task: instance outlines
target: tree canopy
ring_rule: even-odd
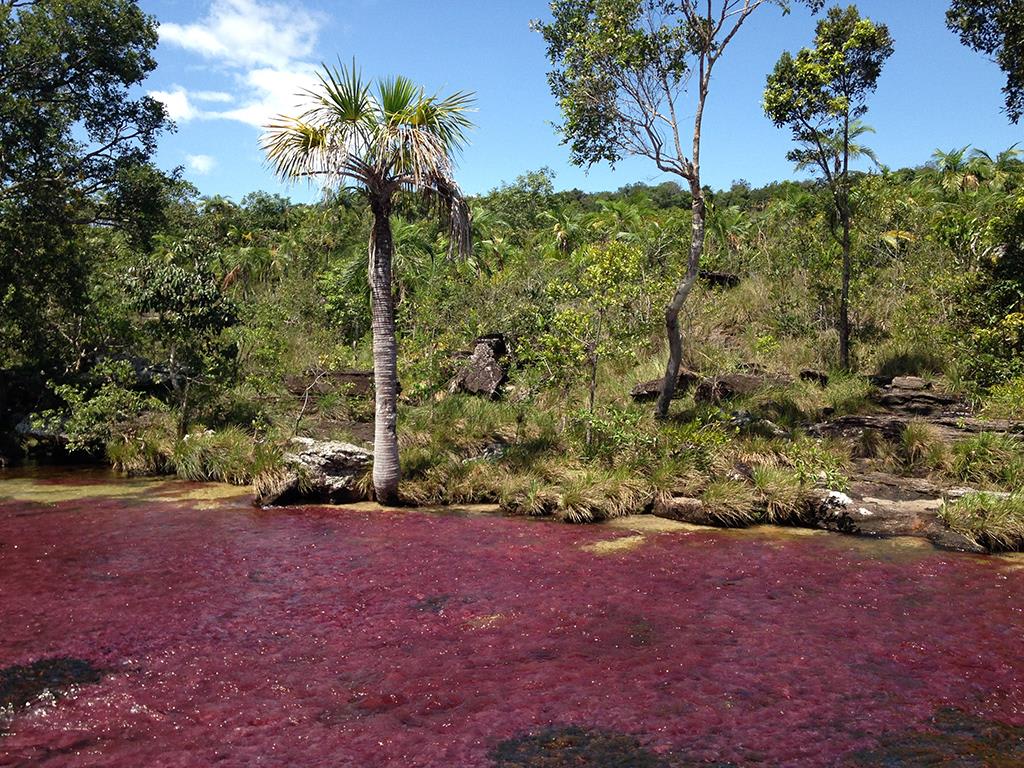
[[[0,3],[0,188],[0,327],[0,362],[15,365],[44,356],[43,351],[61,346],[46,330],[54,325],[53,316],[83,300],[86,257],[82,226],[96,223],[123,227],[136,238],[146,239],[154,232],[153,220],[162,216],[161,201],[169,179],[148,164],[159,135],[170,127],[161,104],[147,96],[136,97],[130,92],[157,66],[151,54],[157,43],[156,23],[131,0],[6,0]]]

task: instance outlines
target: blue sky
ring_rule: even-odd
[[[634,181],[656,182],[664,180],[645,159],[626,160],[614,170],[598,165],[588,172],[572,166],[551,125],[560,117],[545,80],[547,66],[542,38],[528,28],[530,19],[547,15],[546,0],[141,0],[142,7],[160,22],[159,66],[145,87],[168,105],[179,131],[163,139],[157,159],[164,168],[184,166],[186,175],[205,195],[222,194],[237,199],[253,189],[279,191],[301,201],[316,198],[317,190],[281,184],[264,166],[258,144],[259,126],[276,113],[289,110],[319,62],[356,59],[366,75],[406,74],[433,91],[470,90],[477,92],[476,128],[459,164],[459,182],[468,193],[483,192],[522,173],[547,165],[556,172],[556,188],[613,189]],[[1024,127],[1011,126],[1000,111],[1003,76],[993,64],[962,46],[943,24],[947,0],[861,0],[861,13],[889,25],[897,50],[886,66],[866,121],[878,131],[869,141],[884,164],[894,167],[924,163],[935,148],[950,149],[967,143],[996,152],[1024,139]],[[770,124],[759,108],[765,78],[781,51],[810,44],[815,21],[801,8],[784,18],[774,6],[760,9],[735,40],[717,68],[705,120],[703,170],[705,184],[723,188],[741,177],[756,185],[796,175],[784,157],[790,146],[787,135]]]

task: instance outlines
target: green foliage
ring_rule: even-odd
[[[1005,381],[992,387],[985,396],[983,404],[983,411],[986,416],[991,418],[1020,419],[1024,414],[1024,376]]]
[[[777,126],[790,128],[795,141],[803,146],[791,152],[790,158],[799,164],[820,167],[828,178],[842,170],[836,167],[836,147],[822,146],[826,139],[844,138],[843,125],[861,117],[867,112],[866,97],[874,91],[884,63],[893,53],[892,40],[886,26],[860,17],[856,7],[852,5],[844,9],[835,6],[817,23],[814,48],[803,48],[794,56],[787,52],[782,55],[769,78],[764,95],[764,110]]]
[[[149,96],[136,97],[139,85],[156,65],[151,53],[157,42],[156,24],[131,0],[39,0],[29,3],[0,3],[0,71],[4,74],[0,96],[0,280],[0,369],[26,365],[61,374],[81,351],[69,342],[67,328],[74,328],[86,310],[90,252],[86,240],[88,223],[115,225],[143,244],[163,217],[162,196],[170,180],[148,165],[157,137],[169,127],[162,107]]]
[[[215,389],[230,383],[234,376],[233,364],[238,349],[226,333],[237,321],[236,305],[223,291],[208,267],[207,243],[200,239],[186,236],[168,244],[164,250],[138,263],[127,276],[131,285],[130,306],[145,317],[142,327],[144,335],[151,341],[153,354],[168,369],[168,379],[178,407],[181,430],[187,427],[191,416],[192,398],[199,391]]]
[[[124,440],[129,439],[137,430],[140,417],[148,411],[161,411],[162,405],[159,401],[132,388],[135,383],[134,371],[130,363],[123,361],[103,361],[92,369],[86,384],[58,384],[53,386],[53,392],[65,403],[61,410],[47,410],[39,418],[51,429],[67,436],[67,448],[72,451],[95,452],[116,438]]]
[[[948,448],[942,437],[934,427],[926,422],[920,421],[911,421],[903,431],[900,442],[901,456],[906,468],[913,470],[940,470],[945,468],[948,462]]]

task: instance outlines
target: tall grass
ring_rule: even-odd
[[[963,535],[980,546],[993,551],[1024,550],[1024,493],[1018,492],[1008,496],[982,492],[967,495],[957,500],[945,503],[939,516],[953,530]]]

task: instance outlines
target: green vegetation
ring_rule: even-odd
[[[147,164],[156,136],[166,127],[159,106],[127,95],[152,67],[153,25],[133,4],[66,0],[62,18],[52,2],[0,6],[0,61],[35,61],[47,77],[76,82],[63,46],[92,53],[105,29],[122,58],[88,62],[89,75],[110,84],[102,105],[140,129],[135,138],[98,164],[92,180],[78,172],[90,149],[72,140],[87,124],[106,136],[94,90],[68,87],[80,109],[65,120],[33,97],[28,79],[0,96],[0,113],[23,132],[46,124],[46,163],[66,170],[56,189],[19,151],[0,158],[0,388],[3,435],[26,445],[109,462],[127,474],[169,473],[273,488],[285,483],[287,441],[297,435],[375,443],[377,459],[367,490],[383,501],[496,504],[508,512],[583,522],[629,514],[677,499],[700,500],[708,517],[727,525],[801,522],[823,489],[844,490],[863,461],[901,474],[928,475],[986,490],[1016,490],[1024,483],[1024,451],[1018,438],[986,431],[952,443],[923,420],[894,437],[867,430],[859,443],[813,437],[818,421],[878,410],[875,376],[920,375],[980,405],[986,417],[1020,419],[1024,399],[1024,166],[1015,148],[988,153],[966,147],[938,152],[918,168],[849,169],[864,103],[892,46],[884,25],[860,18],[855,9],[835,10],[822,20],[814,48],[781,60],[764,101],[779,124],[792,129],[806,108],[817,120],[811,133],[796,131],[796,159],[820,165],[823,179],[711,190],[699,180],[699,136],[671,126],[689,152],[670,156],[628,139],[629,84],[657,75],[664,105],[685,93],[703,98],[725,38],[695,33],[696,4],[681,3],[645,34],[621,36],[666,4],[634,0],[556,2],[552,25],[542,27],[572,152],[584,164],[644,153],[678,180],[596,194],[555,190],[553,173],[539,168],[482,195],[463,198],[454,182],[452,160],[463,140],[469,96],[433,97],[402,77],[371,85],[352,69],[324,70],[309,112],[271,127],[264,145],[281,176],[328,175],[332,191],[312,205],[257,191],[237,202],[207,197]],[[449,390],[476,338],[497,332],[507,341],[507,382],[496,401]],[[840,153],[800,155],[825,137]],[[684,392],[675,385],[681,369],[701,382]],[[376,391],[352,383],[372,366]],[[801,95],[784,86],[792,75],[807,89]],[[851,63],[829,47],[864,55]]]
[[[850,368],[850,329],[849,304],[852,269],[853,202],[850,178],[852,161],[863,155],[877,162],[873,152],[856,141],[870,129],[859,120],[867,113],[866,97],[874,91],[884,63],[893,54],[893,44],[887,28],[860,17],[856,7],[851,5],[845,9],[835,7],[817,24],[814,49],[801,49],[796,56],[784,52],[769,77],[764,97],[765,112],[777,126],[789,128],[798,147],[787,155],[801,169],[812,168],[819,172],[831,196],[835,215],[829,217],[831,233],[842,250],[841,290],[838,323],[840,368]]]
[[[942,518],[951,529],[964,535],[981,546],[993,551],[1003,551],[1018,550],[1024,547],[1024,494],[998,495],[987,493],[973,493],[945,504],[941,513]]]

